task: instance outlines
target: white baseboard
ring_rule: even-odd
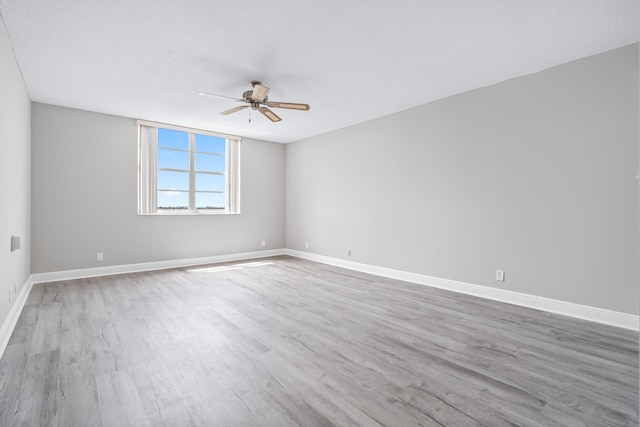
[[[289,249],[285,249],[284,254],[291,256],[371,274],[438,288],[475,296],[488,299],[526,307],[568,316],[637,331],[639,330],[639,316],[620,312],[533,295],[446,279],[381,267]]]
[[[15,299],[6,318],[0,329],[0,357],[2,356],[8,344],[14,329],[34,283],[28,278]]]
[[[244,260],[276,256],[284,254],[284,249],[275,249],[273,250],[267,250],[251,252],[206,257],[163,261],[120,265],[83,269],[51,272],[45,273],[38,273],[30,275],[32,283],[43,283],[102,276],[158,270],[226,262],[240,261]]]

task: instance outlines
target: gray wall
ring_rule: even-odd
[[[242,214],[235,215],[167,216],[137,216],[137,128],[133,119],[118,117],[42,104],[32,103],[32,207],[33,252],[32,272],[37,273],[157,261],[184,259],[239,253],[284,247],[284,145],[252,140],[242,140],[241,151]],[[104,262],[96,262],[96,252],[104,252]],[[268,242],[266,248],[261,247],[261,240]]]
[[[9,290],[15,282],[18,293],[26,282],[30,272],[31,243],[30,210],[30,101],[5,30],[4,24],[0,18],[0,201],[0,324],[5,320],[11,306]],[[22,249],[14,252],[10,251],[10,235],[20,235]]]
[[[638,48],[637,44],[445,99],[286,146],[286,247],[374,265],[526,293],[633,314],[638,314],[638,158]],[[505,283],[494,281],[496,268],[506,270]]]

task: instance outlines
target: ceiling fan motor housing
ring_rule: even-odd
[[[252,98],[253,92],[253,90],[248,90],[243,93],[243,101],[250,104],[250,107],[255,110],[259,108],[261,103],[265,103],[268,101],[266,96],[264,100],[265,101],[260,102]]]

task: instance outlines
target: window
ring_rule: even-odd
[[[239,213],[239,137],[149,122],[138,121],[139,131],[139,166],[138,213],[142,215],[151,214],[182,214]]]

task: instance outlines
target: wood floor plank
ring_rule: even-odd
[[[10,425],[27,426],[41,426],[51,424],[51,420],[56,420],[54,424],[58,425],[57,418],[59,411],[59,402],[64,392],[60,389],[60,355],[59,350],[53,350],[30,355],[25,366],[17,404]]]
[[[96,380],[94,373],[81,363],[73,363],[71,364],[63,364],[60,368],[61,374],[59,378],[59,395],[57,396],[58,414],[56,414],[55,420],[59,426],[102,426],[101,411],[98,396]]]
[[[288,257],[274,258],[59,282],[34,286],[0,363],[0,425],[95,426],[458,426],[638,426],[638,333],[617,328]]]
[[[62,305],[59,301],[41,305],[38,311],[33,336],[31,343],[30,354],[36,354],[51,351],[59,349],[60,341],[62,336],[61,332],[62,326]]]
[[[30,343],[15,343],[8,346],[3,355],[0,365],[0,425],[5,426],[11,426],[13,418],[19,407],[20,401],[20,392],[24,378],[27,362]]]
[[[100,404],[103,425],[108,426],[152,426],[148,415],[156,415],[145,412],[142,401],[131,374],[127,371],[119,370],[100,375],[96,377],[97,390]]]

